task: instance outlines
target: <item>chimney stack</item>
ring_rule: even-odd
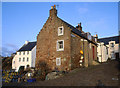
[[[82,31],[82,28],[81,23],[78,23],[78,26],[76,26],[77,29],[81,31]]]
[[[29,42],[30,41],[25,41],[26,46]]]
[[[49,12],[49,16],[52,17],[58,16],[57,15],[56,5],[52,6],[51,7],[51,8]]]
[[[98,37],[97,33],[95,36],[94,34],[95,42],[97,42],[98,38]]]

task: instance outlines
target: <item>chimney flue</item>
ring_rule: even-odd
[[[50,13],[50,17],[58,16],[57,15],[56,5],[52,6],[51,7],[49,15]]]
[[[51,9],[53,9],[53,6],[51,6]]]
[[[79,30],[82,31],[82,29],[81,22],[77,24],[79,25],[75,27]]]

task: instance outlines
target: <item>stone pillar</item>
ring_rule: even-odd
[[[88,67],[88,41],[86,40],[84,40],[84,46],[83,44],[84,48],[84,66],[87,67]]]
[[[89,48],[88,46],[89,50],[88,48],[89,58],[88,57],[89,60],[89,65],[92,65],[93,57],[92,44],[93,43],[90,43],[88,44]]]

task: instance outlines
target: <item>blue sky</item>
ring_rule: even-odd
[[[36,41],[37,35],[42,28],[44,24],[49,16],[49,11],[52,5],[56,4],[57,6],[58,13],[58,17],[59,17],[69,23],[74,26],[78,26],[76,25],[81,22],[82,23],[83,31],[88,32],[89,32],[93,35],[97,33],[99,37],[99,38],[104,37],[114,36],[118,35],[118,3],[116,2],[60,2],[50,2],[52,3],[46,2],[3,2],[2,5],[2,50],[3,52],[2,53],[4,56],[9,55],[17,50],[23,45],[26,40],[31,41]]]

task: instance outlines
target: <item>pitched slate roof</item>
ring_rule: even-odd
[[[109,44],[109,41],[115,41],[116,44],[119,43],[119,36],[112,36],[114,37],[110,37],[102,38],[98,39],[99,42],[104,42],[105,45]]]
[[[36,46],[36,42],[29,42],[28,44],[24,44],[18,51],[18,52],[23,51],[30,51]]]
[[[94,42],[89,40],[84,32],[84,34],[82,34],[82,32],[71,25],[63,20],[59,18],[62,22],[63,22],[69,27],[72,29],[71,31],[81,37],[89,41],[90,42],[95,43],[93,44],[97,44]]]

